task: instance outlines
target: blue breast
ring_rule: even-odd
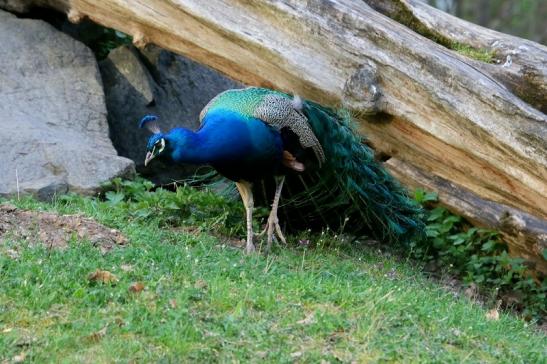
[[[280,132],[266,124],[261,120],[243,115],[232,110],[220,109],[214,109],[207,114],[199,131],[197,132],[199,143],[210,162],[220,173],[233,180],[245,180],[252,181],[276,174],[280,167],[283,150],[283,144]]]

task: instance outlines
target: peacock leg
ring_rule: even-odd
[[[267,239],[266,252],[270,251],[273,239],[274,233],[274,228],[277,235],[282,242],[286,245],[286,239],[282,233],[277,214],[281,192],[283,187],[285,176],[280,177],[276,177],[276,189],[272,206],[271,212],[270,212],[266,228],[262,233],[267,232]]]
[[[243,203],[246,210],[247,237],[245,252],[248,254],[256,250],[253,243],[252,218],[254,203],[253,198],[252,187],[251,183],[241,180],[243,181],[236,182],[236,185],[240,194],[242,198]]]

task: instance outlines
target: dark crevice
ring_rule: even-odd
[[[380,151],[375,153],[375,160],[382,163],[386,162],[392,158],[392,156],[387,153]]]
[[[394,117],[394,116],[388,113],[382,111],[375,114],[367,115],[365,117],[368,123],[369,122],[379,124],[386,124],[392,121]]]

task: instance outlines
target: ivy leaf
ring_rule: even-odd
[[[429,221],[434,221],[439,219],[444,215],[447,210],[441,207],[436,207],[438,208],[433,209],[429,215],[427,219]]]
[[[485,251],[489,251],[493,249],[495,247],[496,243],[496,242],[492,240],[488,240],[487,242],[482,245],[482,250]]]
[[[418,189],[416,189],[414,194],[414,198],[417,202],[421,203],[425,202],[424,200],[426,191],[418,187]]]
[[[109,202],[112,205],[116,205],[120,203],[124,200],[125,196],[125,194],[121,192],[118,192],[110,191],[105,194],[106,198]]]
[[[434,227],[426,227],[426,236],[429,237],[435,237],[439,236],[440,232],[439,232],[438,228]]]
[[[461,217],[460,216],[452,215],[448,217],[444,220],[444,223],[456,223],[461,221]]]
[[[465,242],[465,238],[461,237],[460,237],[456,239],[455,239],[453,243],[453,245],[459,245]]]
[[[172,210],[178,210],[181,208],[173,201],[171,202],[164,207]]]
[[[135,212],[135,216],[139,217],[140,218],[146,218],[152,215],[152,211],[148,209],[140,209]]]

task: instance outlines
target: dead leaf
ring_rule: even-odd
[[[486,317],[488,320],[492,320],[496,321],[499,320],[499,313],[497,309],[498,308],[495,308],[490,310],[486,313]]]
[[[16,340],[15,345],[19,347],[27,347],[32,345],[36,343],[38,340],[36,337],[32,336],[32,334],[26,330],[25,330],[20,337]]]
[[[304,319],[297,321],[297,324],[305,325],[309,325],[314,323],[316,322],[315,317],[315,313],[313,312],[311,313],[309,313]]]
[[[496,321],[499,320],[499,308],[501,307],[502,301],[503,300],[498,300],[496,304],[496,307],[490,310],[486,313],[486,317],[488,320],[492,320]]]
[[[169,304],[172,309],[176,309],[177,307],[177,301],[174,299],[170,299],[169,302]]]
[[[343,351],[341,350],[336,350],[336,349],[330,351],[331,355],[339,361],[339,362],[344,363],[350,363],[351,361],[351,357],[352,357],[350,352]]]
[[[290,357],[294,359],[301,357],[304,354],[300,351],[296,351],[298,352],[294,352],[290,354]]]
[[[133,270],[133,266],[128,264],[123,264],[119,267],[125,272],[132,272]]]
[[[125,322],[120,318],[119,317],[115,318],[114,322],[118,327],[122,327],[125,326]]]
[[[20,363],[26,360],[26,354],[23,352],[20,353],[20,354],[13,357],[12,359],[12,363]]]
[[[500,314],[499,310],[501,306],[502,300],[498,300],[498,302],[496,302],[496,307],[490,310],[486,313],[486,317],[489,321],[490,320],[496,321],[500,319]]]
[[[206,281],[202,279],[199,279],[195,282],[194,287],[194,288],[199,289],[207,289],[208,285]]]
[[[8,333],[12,331],[14,329],[10,327],[6,327],[8,328],[4,328],[2,331],[2,333]]]
[[[258,358],[263,359],[268,355],[268,352],[266,351],[259,351],[254,354],[258,357]]]
[[[15,250],[11,249],[7,249],[6,252],[7,256],[12,259],[15,260],[17,260],[19,257],[19,252],[18,252]]]
[[[471,300],[475,300],[477,298],[478,294],[478,287],[475,283],[471,283],[464,291],[465,296]]]
[[[129,287],[129,291],[134,293],[138,293],[142,291],[145,287],[143,283],[141,282],[133,282]]]
[[[105,271],[97,269],[96,271],[88,275],[88,280],[93,282],[110,283],[114,283],[118,282],[118,278],[115,275],[108,271]]]
[[[107,326],[105,326],[105,327],[98,331],[93,333],[87,337],[90,340],[94,342],[96,342],[103,338],[106,335],[107,331]]]

